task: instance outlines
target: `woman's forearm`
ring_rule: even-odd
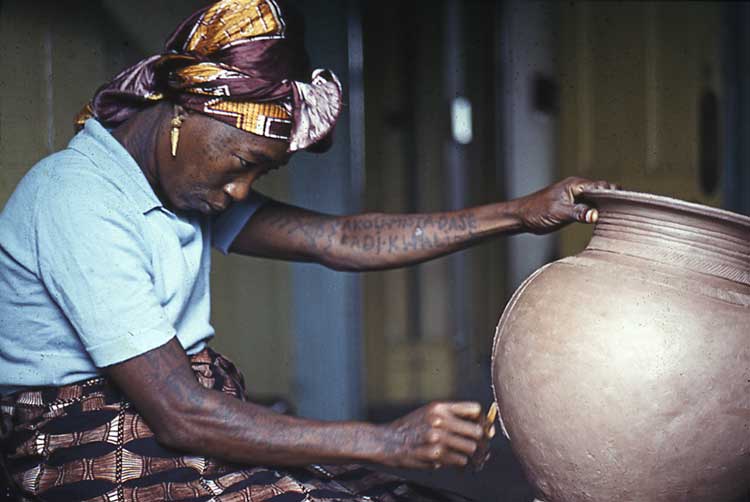
[[[373,270],[400,267],[422,262],[460,250],[488,237],[521,231],[520,219],[514,214],[513,203],[498,203],[448,212],[417,214],[395,214],[369,213],[337,218],[335,223],[337,230],[332,245],[319,257],[322,263],[336,269],[351,270]]]
[[[346,216],[326,215],[274,202],[254,216],[232,245],[232,251],[242,254],[291,260],[316,262],[336,270],[365,271],[400,267],[418,263],[456,251],[491,236],[520,231],[523,225],[517,215],[516,202],[506,202],[447,212],[411,214],[366,213]]]
[[[243,463],[270,465],[303,465],[316,462],[376,462],[388,457],[388,447],[394,442],[386,428],[364,423],[350,422],[322,422],[281,415],[266,408],[200,385],[179,342],[174,338],[166,344],[134,358],[106,369],[108,374],[131,401],[153,431],[157,440],[166,446],[194,454],[200,454]]]
[[[384,428],[372,424],[357,422],[322,422],[281,415],[261,406],[241,401],[216,391],[205,389],[192,398],[190,405],[181,411],[177,420],[180,425],[179,433],[167,437],[168,446],[193,453],[219,458],[234,462],[267,465],[307,465],[314,463],[382,462],[387,456],[388,436]]]
[[[483,432],[487,424],[482,425],[481,408],[477,403],[431,403],[389,424],[377,425],[360,422],[324,422],[281,415],[263,407],[200,385],[179,342],[174,338],[164,345],[131,359],[106,368],[106,372],[129,399],[150,427],[158,441],[166,446],[196,455],[204,455],[240,463],[259,465],[305,465],[313,463],[369,462],[401,467],[425,468],[436,465],[466,465],[477,451],[483,451],[488,439]]]
[[[617,188],[604,181],[594,182],[580,178],[568,178],[535,193],[513,200],[447,212],[412,214],[369,213],[345,216],[328,215],[273,201],[267,204],[253,216],[234,241],[230,249],[236,253],[279,259],[316,262],[337,270],[362,271],[400,267],[421,262],[459,250],[493,236],[519,232],[546,233],[556,230],[574,221],[594,223],[597,217],[596,210],[580,198],[588,190]]]

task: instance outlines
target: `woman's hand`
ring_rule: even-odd
[[[379,463],[399,468],[435,469],[448,466],[463,467],[471,463],[480,468],[487,456],[488,443],[494,433],[494,428],[487,423],[479,403],[471,402],[436,402],[427,405],[385,426],[386,433],[385,449]]]
[[[574,221],[586,223],[595,223],[598,218],[598,213],[595,208],[577,199],[584,191],[594,189],[618,189],[620,186],[604,181],[593,181],[576,177],[570,177],[534,193],[515,200],[517,214],[521,222],[522,230],[536,234],[545,234],[556,230]]]

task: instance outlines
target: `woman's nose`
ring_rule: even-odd
[[[252,180],[247,178],[243,178],[241,179],[237,179],[225,185],[223,190],[232,200],[236,202],[244,200],[249,193],[252,184]]]

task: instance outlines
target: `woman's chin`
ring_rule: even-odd
[[[216,205],[203,201],[202,201],[196,206],[195,210],[205,215],[211,216],[219,214],[225,211],[226,207]]]

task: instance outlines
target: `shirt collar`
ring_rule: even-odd
[[[105,170],[112,179],[127,195],[131,196],[141,212],[146,213],[154,209],[163,207],[144,174],[134,159],[112,134],[96,120],[92,118],[86,121],[84,127],[73,139],[68,147],[75,150],[90,158],[99,167]]]

